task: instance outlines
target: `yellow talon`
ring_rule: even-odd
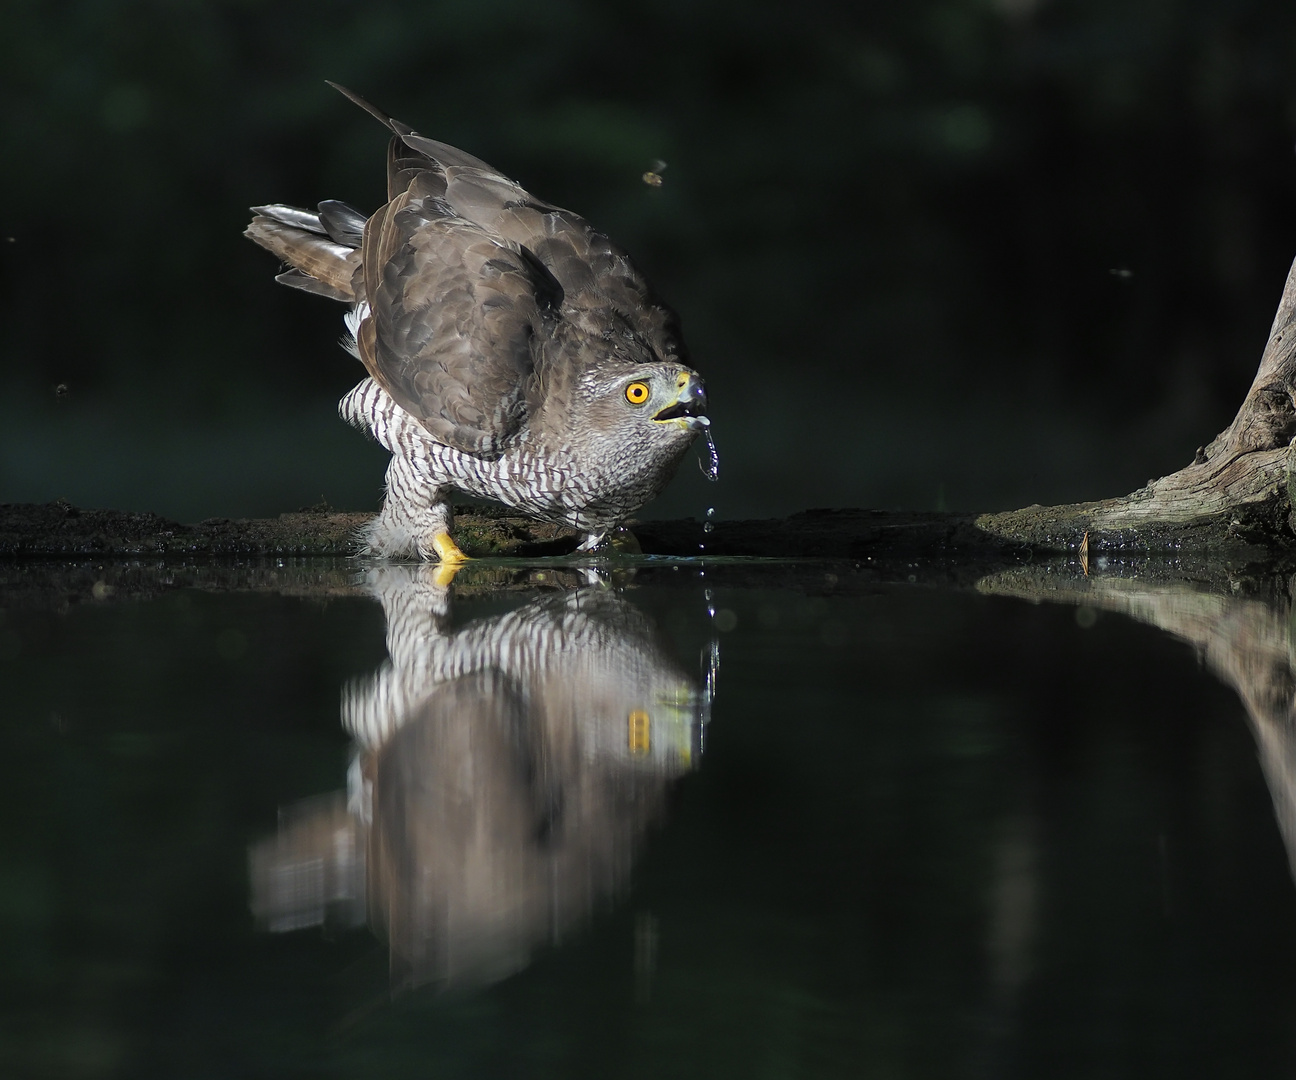
[[[448,532],[440,532],[433,536],[432,543],[442,564],[460,564],[469,560],[468,558],[456,544]]]

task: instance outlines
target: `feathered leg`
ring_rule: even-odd
[[[453,512],[447,488],[436,485],[404,455],[398,452],[393,457],[386,474],[386,491],[382,511],[363,531],[365,553],[389,557],[415,556],[424,560],[439,560],[443,563],[461,563],[467,558],[452,539]]]
[[[438,560],[446,567],[460,564],[468,559],[451,538],[453,514],[449,498],[452,490],[432,477],[420,444],[412,431],[414,424],[371,379],[367,379],[351,391],[340,403],[340,413],[347,421],[369,429],[378,441],[394,454],[386,474],[386,492],[381,513],[362,530],[362,553],[396,558],[414,556],[424,560]]]

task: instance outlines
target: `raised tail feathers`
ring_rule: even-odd
[[[254,206],[255,217],[243,234],[276,256],[292,269],[277,275],[276,280],[287,285],[343,302],[356,301],[353,277],[362,260],[359,245],[363,236],[364,217],[344,203],[331,201],[320,204],[319,213],[283,205]]]

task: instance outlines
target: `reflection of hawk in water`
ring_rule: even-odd
[[[392,454],[383,509],[366,532],[368,550],[378,554],[463,559],[451,536],[450,491],[491,498],[529,515],[586,531],[588,546],[663,490],[695,436],[708,424],[703,382],[689,366],[674,314],[659,301],[624,252],[577,215],[537,199],[481,160],[418,134],[343,90],[395,132],[388,153],[388,202],[368,219],[342,202],[321,202],[317,212],[279,205],[259,207],[246,235],[291,266],[278,281],[347,302],[351,346],[370,376],[341,401],[343,417],[369,430]]]
[[[599,585],[548,595],[504,615],[448,629],[448,593],[425,568],[392,566],[371,571],[367,588],[384,603],[390,659],[372,676],[350,686],[343,697],[343,722],[358,744],[347,796],[316,802],[286,816],[278,837],[253,849],[254,909],[270,928],[291,929],[330,917],[354,922],[367,916],[389,939],[394,985],[472,985],[497,980],[523,967],[536,945],[557,938],[625,884],[639,840],[661,811],[668,782],[691,768],[709,697],[667,654],[652,623],[633,606]]]

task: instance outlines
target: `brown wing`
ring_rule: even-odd
[[[535,335],[544,331],[548,303],[557,288],[537,264],[479,225],[458,215],[437,194],[439,177],[416,173],[410,186],[367,222],[363,246],[364,285],[370,309],[356,336],[362,360],[375,380],[440,442],[485,457],[497,456],[524,422],[539,385],[535,376]]]
[[[440,197],[455,214],[533,255],[562,288],[563,306],[617,317],[660,357],[687,360],[676,314],[659,299],[625,252],[578,215],[540,200],[488,164],[449,145],[426,138],[343,87],[329,83],[384,124],[395,134],[388,151],[388,199],[396,199],[416,181],[429,193]]]
[[[536,199],[519,185],[490,169],[464,165],[444,165],[446,203],[460,215],[530,251],[562,287],[565,307],[588,311],[610,309],[660,357],[686,359],[677,316],[654,292],[626,252],[579,215]]]

